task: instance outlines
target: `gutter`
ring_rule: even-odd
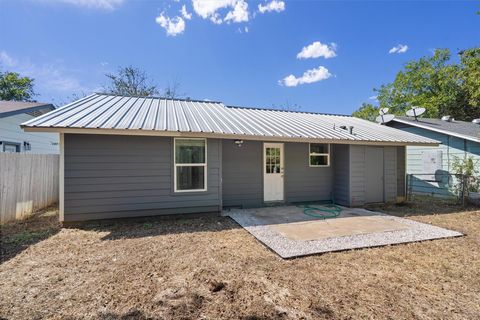
[[[430,139],[425,140],[425,142],[403,141],[383,141],[361,140],[333,139],[311,138],[288,137],[274,136],[252,135],[228,134],[201,132],[157,131],[159,130],[123,129],[106,129],[96,128],[92,129],[82,128],[69,128],[47,127],[33,127],[23,124],[19,126],[26,132],[52,132],[78,134],[97,134],[120,135],[149,136],[176,137],[190,137],[220,139],[239,139],[261,141],[284,142],[322,143],[339,144],[364,145],[389,146],[438,146],[441,142]]]

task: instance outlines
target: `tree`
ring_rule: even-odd
[[[164,97],[168,99],[183,98],[185,97],[185,93],[183,93],[180,91],[181,85],[175,78],[173,81],[168,83],[167,86],[164,91],[163,96]]]
[[[117,74],[106,74],[106,77],[110,79],[110,84],[106,87],[104,87],[104,92],[112,94],[132,96],[150,96],[158,94],[159,92],[156,85],[152,84],[145,72],[139,69],[132,66],[126,67],[120,67]]]
[[[367,103],[363,103],[361,107],[359,109],[352,113],[353,116],[371,121],[375,121],[375,118],[378,116],[379,112],[378,113],[379,108],[371,104]]]
[[[459,52],[461,56],[462,72],[462,78],[464,79],[464,83],[468,101],[469,105],[480,107],[480,48],[475,48],[467,50]]]
[[[277,105],[278,104],[273,104],[272,107],[274,109],[285,111],[289,111],[296,112],[300,111],[302,107],[299,105],[295,103],[293,103],[288,99],[286,99],[284,103]]]
[[[391,83],[383,85],[378,89],[374,89],[377,93],[379,107],[390,107],[390,112],[399,115],[404,115],[406,110],[414,106],[426,107],[425,117],[439,118],[443,115],[450,115],[459,120],[469,121],[480,116],[480,48],[474,48],[459,52],[460,63],[452,63],[449,49],[437,49],[433,56],[429,56],[408,62],[400,72],[396,75],[395,80]],[[367,108],[363,105],[354,114],[365,117]],[[370,107],[369,111],[374,112]]]
[[[27,77],[21,77],[18,73],[12,72],[0,72],[0,100],[28,101],[32,101],[33,97],[37,94],[33,91],[34,79]]]

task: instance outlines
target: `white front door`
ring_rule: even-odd
[[[263,164],[264,175],[264,202],[275,201],[284,201],[284,168],[283,143],[264,143],[264,155],[263,159],[264,165]]]

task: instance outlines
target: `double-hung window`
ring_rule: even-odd
[[[328,167],[330,164],[330,145],[326,144],[310,143],[309,150],[309,163],[310,167]]]
[[[182,192],[207,191],[207,139],[194,139],[174,138],[174,164],[175,168],[174,175],[174,186],[175,192]]]

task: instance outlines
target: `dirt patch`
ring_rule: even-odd
[[[8,223],[4,225],[0,225],[0,263],[2,263],[34,244],[47,238],[55,234],[60,231],[61,227],[60,223],[58,221],[58,212],[56,207],[49,207],[37,212],[31,216],[24,220]]]
[[[219,217],[139,222],[117,222],[107,225],[91,225],[87,227],[65,229],[31,245],[0,265],[0,285],[2,292],[0,303],[0,317],[11,319],[39,318],[138,319],[196,319],[200,318],[259,319],[371,319],[427,319],[431,318],[476,319],[480,311],[480,211],[461,212],[458,207],[442,214],[432,214],[430,204],[422,209],[416,204],[414,216],[404,207],[383,207],[391,213],[407,215],[412,219],[463,232],[465,237],[370,249],[325,254],[285,261],[268,250],[229,218]],[[9,238],[16,234],[9,229]]]

